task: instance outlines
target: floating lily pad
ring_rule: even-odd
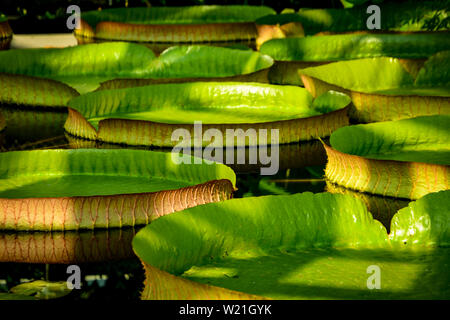
[[[54,80],[16,74],[12,74],[0,73],[0,105],[15,105],[20,107],[33,108],[48,108],[49,111],[61,111],[61,109],[65,109],[69,100],[79,95],[76,90],[65,84]]]
[[[144,42],[167,42],[176,43],[199,42],[234,41],[245,40],[250,42],[256,38],[257,33],[254,21],[263,16],[275,13],[273,9],[261,6],[228,5],[230,6],[207,6],[173,7],[127,8],[108,9],[100,11],[82,12],[80,28],[75,30],[75,36],[82,37],[115,40],[120,40]]]
[[[209,153],[207,148],[195,148],[191,150],[191,154],[209,160],[223,163],[227,165],[237,173],[242,173],[261,172],[261,168],[269,167],[277,160],[276,168],[280,170],[322,165],[326,165],[326,155],[324,147],[320,141],[315,140],[305,142],[280,145],[279,146],[237,147],[233,148],[233,160],[228,162],[227,153],[232,151],[228,148],[221,148],[214,154]],[[66,134],[69,148],[76,149],[94,148],[103,149],[119,149],[128,148],[149,150],[178,153],[178,151],[166,148],[157,148],[142,146],[129,146],[82,139]],[[271,160],[268,164],[266,158],[262,159],[262,155],[266,155]]]
[[[76,89],[80,92],[86,92],[94,90],[98,87],[100,82],[119,77],[137,77],[142,71],[155,57],[154,53],[146,47],[131,43],[104,43],[64,48],[17,49],[0,52],[0,72],[46,78],[62,82]]]
[[[63,83],[82,93],[92,91],[98,88],[102,82],[118,78],[119,84],[124,83],[128,85],[126,79],[137,79],[144,78],[151,82],[190,81],[206,78],[232,80],[234,76],[238,81],[260,81],[267,82],[267,69],[273,64],[273,60],[269,57],[253,51],[227,48],[200,46],[187,46],[173,47],[165,51],[157,58],[153,52],[144,46],[132,43],[115,42],[115,43],[92,44],[74,47],[51,49],[19,49],[0,52],[0,74],[4,83],[1,88],[0,99],[19,104],[36,99],[40,99],[47,103],[53,102],[52,97],[62,97],[68,91],[75,91],[64,87]],[[56,83],[42,78],[51,79],[62,83]],[[32,76],[37,78],[27,78],[22,76]],[[63,100],[64,105],[68,100]],[[5,73],[10,75],[1,75]]]
[[[445,96],[449,96],[448,87],[450,84],[450,72],[446,67],[449,63],[450,51],[442,52],[430,57],[418,71],[411,72],[404,64],[401,60],[393,58],[377,58],[361,59],[337,62],[300,70],[299,73],[325,82],[344,89],[367,93],[390,95],[422,95]],[[442,72],[438,79],[436,74],[437,70]],[[381,79],[384,81],[373,81]]]
[[[273,75],[271,79],[274,83],[303,85],[297,73],[298,69],[323,64],[327,62],[366,58],[385,57],[393,57],[407,59],[425,59],[436,53],[450,49],[450,38],[448,33],[390,34],[368,33],[370,34],[349,34],[314,36],[298,38],[275,39],[265,42],[260,49],[261,53],[271,56],[277,62],[271,71]]]
[[[280,144],[312,139],[327,136],[337,128],[347,124],[346,107],[350,101],[346,95],[334,92],[328,92],[314,100],[307,90],[298,87],[248,83],[196,83],[164,84],[114,90],[104,90],[80,96],[69,103],[69,116],[64,128],[72,135],[93,140],[132,145],[164,146],[171,147],[182,144],[186,146],[196,146],[194,128],[195,121],[202,121],[203,132],[211,128],[218,130],[223,135],[212,142],[211,138],[198,142],[204,146],[229,146],[226,137],[226,129],[243,130],[245,135],[249,128],[257,133],[259,129],[267,129],[267,139],[261,139],[259,134],[253,139],[231,137],[235,146],[263,145],[277,143],[272,136],[271,129],[278,129],[279,140]],[[171,136],[179,128],[187,130],[190,134],[180,142]]]
[[[304,193],[286,196],[269,196],[254,198],[235,199],[221,203],[199,206],[161,219],[141,230],[133,240],[133,248],[142,261],[146,270],[145,288],[142,293],[142,299],[260,299],[264,298],[291,299],[446,299],[450,296],[447,272],[450,263],[449,240],[448,236],[450,191],[428,195],[400,211],[393,219],[390,236],[378,221],[374,220],[361,201],[350,196],[325,193],[321,194]],[[374,269],[380,272],[380,286],[376,290],[377,285],[372,274]]]
[[[231,197],[235,182],[234,172],[224,165],[215,163],[208,164],[201,160],[188,156],[182,158],[185,163],[176,164],[170,154],[158,152],[135,150],[88,150],[43,150],[8,152],[0,153],[0,218],[0,229],[25,230],[44,230],[49,231],[81,229],[110,228],[146,224],[160,216],[188,207],[213,201],[221,201]]]
[[[348,188],[380,195],[411,199],[417,199],[429,193],[449,189],[450,181],[450,136],[448,128],[450,127],[450,115],[442,115],[438,116],[427,116],[401,120],[350,126],[336,130],[330,137],[331,147],[325,145],[328,157],[328,163],[326,169],[326,176],[332,182]]]
[[[30,296],[18,294],[10,293],[6,293],[0,292],[0,301],[3,300],[38,300],[37,298]]]
[[[36,298],[45,300],[59,298],[63,297],[69,294],[72,290],[68,288],[67,283],[63,281],[59,282],[54,282],[39,280],[34,281],[20,284],[12,288],[11,292],[18,295],[31,296]]]
[[[171,47],[163,52],[158,58],[154,60],[144,69],[142,74],[138,77],[133,77],[141,79],[119,79],[113,79],[102,83],[99,89],[112,89],[146,85],[160,83],[171,83],[201,81],[229,81],[252,82],[268,82],[268,73],[269,69],[273,64],[273,60],[268,56],[252,51],[208,46],[193,45],[189,46],[177,46]]]
[[[303,82],[312,95],[316,96],[329,90],[334,90],[346,93],[352,98],[352,103],[350,110],[350,118],[360,122],[371,122],[403,119],[417,116],[441,114],[450,114],[450,102],[449,98],[450,76],[447,66],[450,55],[450,51],[445,51],[432,56],[424,63],[419,65],[392,58],[383,58],[363,59],[337,62],[299,70]]]
[[[450,42],[448,33],[431,33],[396,34],[348,34],[313,36],[298,38],[275,39],[265,42],[261,47],[260,52],[270,56],[277,61],[294,61],[317,62],[325,62],[380,57],[390,57],[416,59],[426,58],[441,51],[450,50]]]

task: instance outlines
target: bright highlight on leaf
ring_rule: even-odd
[[[69,103],[69,116],[64,128],[72,135],[93,140],[131,145],[174,146],[179,143],[171,137],[174,131],[180,128],[188,129],[190,133],[189,141],[194,135],[194,121],[201,121],[205,131],[210,128],[221,130],[223,141],[222,146],[227,146],[226,129],[256,130],[263,129],[270,130],[279,129],[279,144],[288,143],[328,136],[333,130],[347,124],[345,107],[351,102],[346,95],[335,92],[326,93],[314,101],[306,89],[292,86],[277,86],[264,84],[227,82],[219,83],[211,82],[207,83],[193,82],[194,83],[164,84],[114,90],[103,90],[83,95]],[[265,140],[258,138],[256,144],[266,145],[271,143],[270,139]],[[204,146],[209,145],[209,141],[203,141]],[[251,145],[246,138],[245,145]]]
[[[19,230],[43,230],[48,231],[122,227],[146,224],[163,215],[195,205],[231,198],[235,183],[235,174],[229,167],[217,163],[207,164],[203,161],[196,165],[178,164],[173,163],[171,154],[140,150],[88,150],[43,150],[0,153],[0,229]]]
[[[446,274],[450,255],[448,251],[448,205],[450,190],[427,196],[410,204],[410,208],[402,210],[393,218],[390,237],[379,222],[374,220],[361,201],[349,196],[342,195],[305,193],[286,196],[271,196],[230,200],[225,202],[200,206],[162,218],[141,230],[133,240],[133,247],[146,268],[146,279],[142,299],[258,299],[265,298],[288,299],[424,299],[449,297],[448,285],[438,280]],[[368,290],[366,267],[376,264],[382,269],[382,290]],[[418,223],[428,221],[424,228],[419,228]],[[409,233],[412,227],[416,227],[414,236]]]
[[[163,81],[165,79],[220,78],[250,75],[269,68],[273,64],[273,60],[269,57],[253,51],[227,48],[204,46],[188,46],[172,47],[166,50],[157,59],[152,51],[144,46],[132,43],[118,42],[111,43],[91,44],[60,49],[17,49],[0,52],[0,75],[7,77],[1,73],[9,73],[11,85],[21,85],[21,78],[15,75],[33,76],[38,78],[27,81],[37,82],[36,87],[43,86],[49,86],[49,81],[40,78],[56,80],[74,88],[82,94],[97,89],[102,82],[114,79],[138,79],[143,78]],[[15,94],[25,96],[21,99],[30,99],[35,94],[30,87],[13,90],[9,87],[9,95]],[[247,81],[257,81],[268,82],[262,74],[260,77],[249,77]],[[51,89],[56,91],[61,90],[62,84],[55,83]],[[8,93],[0,93],[0,99],[4,95]],[[246,81],[243,76],[240,81]],[[37,83],[39,79],[43,84]]]
[[[405,119],[420,116],[446,114],[450,114],[450,102],[449,97],[450,75],[447,66],[450,56],[449,51],[437,53],[424,62],[391,58],[374,58],[343,61],[297,70],[305,86],[314,97],[330,90],[344,92],[352,98],[352,103],[349,114],[350,118],[359,122],[374,122]]]
[[[447,33],[418,33],[416,34],[348,34],[313,36],[309,36],[301,38],[290,38],[269,40],[262,45],[260,52],[268,55],[277,61],[302,61],[311,62],[315,61],[326,62],[356,59],[382,57],[390,57],[416,59],[427,58],[436,53],[450,49],[450,41]]]
[[[429,193],[449,189],[450,181],[450,137],[449,133],[450,115],[441,115],[439,116],[427,116],[395,121],[344,127],[335,131],[330,138],[331,147],[325,146],[328,157],[326,176],[332,182],[351,189],[387,196],[411,199],[417,199]]]

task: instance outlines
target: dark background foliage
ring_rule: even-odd
[[[217,4],[224,5],[238,4],[253,5],[264,5],[269,6],[280,12],[283,8],[293,8],[297,9],[301,7],[342,7],[341,0],[328,0],[324,1],[316,0],[226,0],[42,0],[38,1],[22,0],[1,0],[0,12],[9,15],[30,15],[45,18],[65,14],[65,10],[69,5],[74,4],[79,5],[82,10],[89,10],[101,8],[120,7],[155,6],[173,6],[204,5]]]
[[[225,5],[239,4],[248,5],[263,5],[271,7],[279,12],[285,8],[293,8],[297,10],[302,7],[317,8],[342,8],[342,4],[341,0],[41,0],[37,1],[25,0],[1,0],[0,7],[0,12],[9,15],[17,16],[28,15],[43,18],[47,18],[64,15],[67,7],[72,4],[79,5],[83,11],[101,8],[122,7],[155,6],[177,6],[200,5],[210,5],[214,4]],[[386,0],[385,2],[389,1],[396,2],[403,2],[407,0]],[[384,0],[366,0],[372,2],[378,3]]]
[[[343,8],[342,0],[41,0],[37,1],[25,0],[0,0],[0,14],[4,14],[9,17],[10,24],[15,33],[55,33],[66,32],[65,23],[67,16],[66,10],[68,6],[74,4],[79,6],[82,11],[96,10],[102,8],[156,6],[177,6],[200,5],[231,5],[235,4],[252,5],[263,5],[271,7],[279,13],[286,8],[291,8],[297,10],[302,7],[313,8]],[[383,0],[368,0],[367,6],[370,2],[379,3]],[[383,1],[403,2],[408,0],[385,0]]]

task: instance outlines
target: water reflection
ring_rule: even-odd
[[[77,232],[73,231],[67,232],[4,232],[0,233],[0,262],[32,263],[51,264],[70,264],[100,262],[133,258],[135,256],[132,249],[131,240],[140,228],[122,228],[124,229],[101,230]]]
[[[6,232],[0,233],[0,294],[10,292],[15,286],[32,281],[39,280],[65,282],[70,275],[67,271],[70,265],[75,265],[79,267],[81,272],[81,290],[73,290],[68,296],[59,299],[77,300],[90,299],[107,299],[138,300],[144,277],[142,266],[133,251],[131,241],[140,228],[125,228],[121,229],[75,232]]]
[[[6,128],[2,132],[4,141],[0,145],[3,151],[24,150],[31,150],[31,149],[55,147],[67,144],[64,134],[64,125],[67,115],[67,111],[47,111],[42,108],[34,110],[26,109],[18,107],[7,106],[0,106],[0,112],[4,117],[6,121]]]

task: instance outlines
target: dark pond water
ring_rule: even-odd
[[[67,267],[72,264],[79,265],[82,275],[82,286],[80,290],[75,290],[61,299],[115,299],[138,300],[142,289],[144,278],[144,273],[140,262],[132,251],[131,239],[140,228],[127,228],[120,230],[56,233],[33,232],[0,232],[0,292],[6,292],[11,288],[23,282],[42,279],[52,281],[66,281],[68,276]],[[260,176],[258,165],[238,165],[232,168],[237,172],[237,190],[235,197],[259,196],[274,194],[289,194],[308,191],[317,193],[326,191],[331,192],[348,193],[363,200],[375,217],[388,227],[392,215],[400,208],[406,206],[408,202],[367,195],[343,189],[326,182],[323,178],[326,158],[322,145],[317,141],[280,147],[280,170],[275,176]],[[16,111],[9,107],[2,106],[0,110],[7,118],[8,127],[0,136],[1,151],[87,147],[108,148],[117,148],[121,146],[94,143],[67,136],[62,128],[66,116],[65,112],[29,111],[24,110]]]

